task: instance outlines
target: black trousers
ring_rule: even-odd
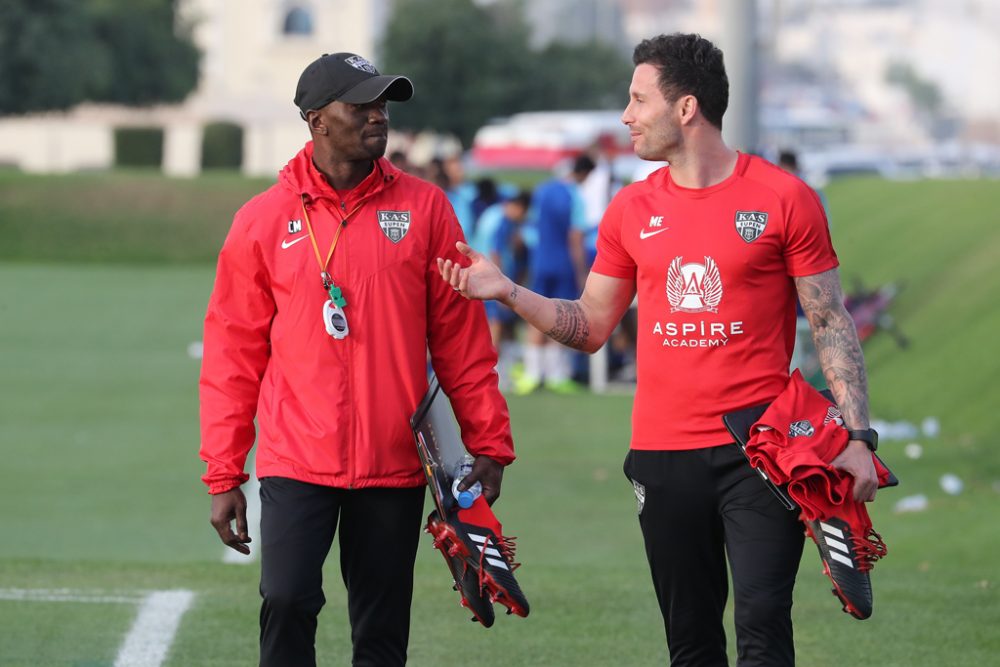
[[[727,665],[726,637],[722,619],[728,595],[727,559],[732,574],[738,661],[739,667],[775,667],[795,665],[791,617],[792,593],[804,543],[804,532],[796,512],[788,511],[780,504],[734,444],[695,450],[673,451],[629,451],[624,466],[625,475],[634,483],[640,504],[639,520],[657,598],[663,616],[672,667],[711,667]]]
[[[322,568],[338,526],[342,576],[347,592],[354,665],[374,667],[404,665],[406,661],[413,582],[413,569],[423,513],[424,488],[391,489],[379,488],[348,490],[314,485],[284,478],[273,477],[261,479],[261,562],[260,665],[267,667],[315,666],[315,639],[318,615],[326,600],[322,588]]]

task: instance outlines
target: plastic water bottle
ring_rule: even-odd
[[[466,509],[472,506],[476,498],[480,496],[482,492],[482,485],[478,481],[462,492],[458,488],[459,484],[472,470],[474,459],[471,455],[465,454],[456,466],[452,488],[452,492],[460,508]]]

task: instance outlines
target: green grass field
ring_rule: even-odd
[[[255,184],[220,176],[179,184],[147,175],[45,179],[0,173],[0,355],[0,665],[112,666],[149,591],[187,590],[195,595],[171,643],[166,665],[248,665],[256,662],[257,566],[223,564],[223,548],[208,523],[208,499],[198,477],[197,364],[186,349],[197,340],[214,270],[199,260],[220,240],[227,223],[194,216],[198,210],[226,219]],[[890,550],[874,571],[875,617],[861,623],[840,612],[811,545],[806,545],[794,608],[799,664],[818,667],[875,662],[884,665],[989,665],[1000,651],[999,534],[1000,456],[992,442],[1000,427],[995,380],[1000,364],[991,344],[1000,325],[994,269],[1000,259],[1000,188],[989,182],[888,183],[864,180],[837,182],[827,190],[845,282],[858,275],[871,285],[895,279],[905,285],[892,312],[913,344],[902,351],[887,337],[877,336],[868,343],[873,416],[891,421],[940,419],[940,437],[919,439],[925,454],[916,461],[903,456],[904,441],[884,442],[881,449],[903,484],[882,494],[871,513]],[[469,622],[438,553],[425,535],[417,564],[409,663],[419,667],[462,661],[483,665],[655,665],[667,662],[662,630],[642,549],[631,488],[620,472],[628,440],[629,396],[539,396],[509,399],[519,460],[508,472],[497,512],[509,533],[519,536],[520,582],[533,606],[530,618],[501,617],[489,631]],[[321,664],[349,664],[344,591],[332,554],[318,645]],[[78,209],[91,231],[70,229],[74,216],[63,188],[95,186],[122,193],[119,203],[100,198],[93,206],[146,212],[133,220]],[[21,221],[39,221],[46,234],[22,235],[15,252],[7,247],[15,209]],[[193,221],[180,257],[161,248],[188,217],[208,226],[202,236]],[[929,498],[926,512],[895,514],[896,500],[920,492]],[[145,189],[154,192],[182,191],[156,212],[134,197]],[[937,480],[948,471],[964,479],[964,492],[952,497],[941,490]],[[99,249],[76,257],[72,245]],[[57,208],[62,218],[41,222]]]
[[[155,172],[142,170],[117,172],[112,176],[99,172],[48,176],[30,175],[7,169],[0,173],[0,260],[24,261],[28,259],[76,262],[106,261],[140,263],[213,262],[235,212],[242,203],[271,184],[274,180],[242,178],[231,172],[211,172],[197,179],[167,179]]]

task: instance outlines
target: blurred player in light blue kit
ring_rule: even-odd
[[[482,243],[494,263],[502,268],[507,275],[518,276],[523,280],[527,276],[530,250],[524,235],[524,228],[531,200],[531,192],[521,191],[486,210],[479,220],[479,230],[489,236]],[[498,352],[498,373],[502,390],[512,386],[512,368],[521,355],[516,330],[519,319],[507,306],[493,300],[485,302],[493,342]]]
[[[579,192],[579,186],[594,169],[595,163],[588,155],[581,155],[574,160],[569,177],[551,179],[538,186],[532,197],[532,206],[529,216],[529,227],[538,235],[530,256],[530,265],[532,290],[547,297],[559,299],[576,299],[580,293],[570,240],[572,230],[586,225],[586,213],[584,203]],[[518,394],[527,394],[542,386],[559,393],[574,393],[580,389],[571,379],[571,350],[547,338],[544,333],[533,328],[528,328],[524,356],[524,373],[517,381],[515,389]]]

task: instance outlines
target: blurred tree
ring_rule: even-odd
[[[889,64],[886,70],[885,77],[887,82],[901,87],[906,91],[914,105],[917,109],[931,116],[935,116],[942,110],[943,98],[939,88],[932,82],[920,76],[911,64],[896,61]]]
[[[180,102],[197,86],[200,53],[191,38],[191,26],[179,21],[177,15],[177,0],[90,0],[94,30],[103,47],[109,54],[107,75],[95,84],[91,99],[131,105],[146,105],[159,102]]]
[[[523,82],[530,76],[531,60],[528,45],[528,29],[516,8],[498,3],[487,6],[476,5],[472,0],[398,0],[384,36],[380,69],[387,72],[404,73],[414,82],[415,94],[412,101],[391,108],[393,126],[405,129],[430,129],[454,134],[467,146],[477,129],[492,117],[507,115],[517,110],[522,103]]]
[[[0,114],[66,109],[86,100],[138,105],[182,100],[197,84],[199,53],[191,38],[190,27],[177,21],[175,0],[0,0]]]
[[[633,68],[629,60],[609,44],[596,42],[572,44],[554,42],[545,47],[537,56],[538,64],[536,71],[541,75],[534,78],[530,98],[531,108],[540,110],[583,109],[623,109],[628,100],[628,92]]]
[[[68,108],[83,99],[95,80],[95,72],[105,67],[106,63],[84,5],[76,0],[0,0],[0,114],[23,113],[36,110]]]
[[[520,0],[502,0],[485,5],[469,0],[397,0],[395,12],[389,22],[382,45],[380,64],[382,71],[407,74],[414,82],[415,94],[411,101],[391,108],[394,127],[416,130],[428,129],[454,134],[468,147],[476,130],[492,118],[527,110],[620,108],[625,103],[631,72],[629,61],[612,47],[597,43],[571,45],[555,43],[538,52],[529,48],[529,30]]]

